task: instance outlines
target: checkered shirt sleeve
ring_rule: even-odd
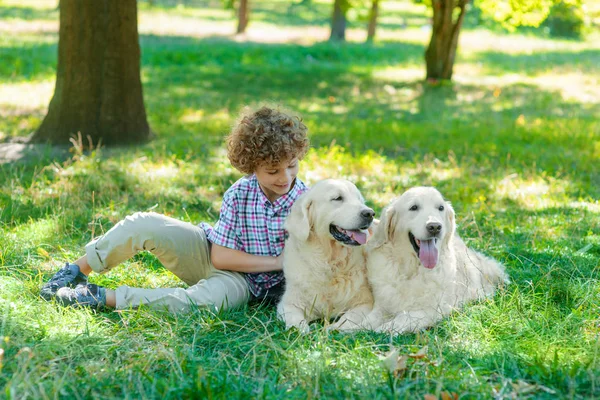
[[[240,179],[229,188],[224,195],[219,219],[213,228],[208,224],[204,223],[200,224],[205,231],[209,241],[218,245],[242,251],[254,255],[275,257],[280,255],[283,250],[285,242],[285,235],[284,222],[294,202],[307,188],[303,182],[297,179],[294,186],[289,192],[272,203],[268,200],[262,191],[255,176],[248,176]],[[259,273],[248,273],[244,275],[250,291],[255,297],[264,297],[270,289],[283,282],[283,271]]]
[[[237,250],[243,250],[243,245],[238,234],[241,222],[238,213],[238,209],[234,191],[227,191],[224,196],[222,205],[220,211],[220,217],[216,224],[207,233],[207,239],[212,243],[225,247]]]

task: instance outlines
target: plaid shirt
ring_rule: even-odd
[[[240,179],[229,188],[224,194],[219,219],[213,228],[207,223],[201,224],[210,242],[225,247],[243,251],[249,254],[264,256],[278,256],[282,253],[285,242],[285,232],[283,224],[295,200],[308,189],[302,181],[296,178],[294,186],[289,192],[271,203],[262,191],[255,175],[251,175]],[[264,296],[268,290],[284,280],[283,271],[244,274],[251,293],[258,298]]]

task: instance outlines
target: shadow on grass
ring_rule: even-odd
[[[0,8],[0,20],[21,19],[30,21],[35,20],[58,20],[59,15],[58,8],[43,8],[23,7],[19,7],[2,5]]]
[[[327,147],[334,141],[356,155],[371,149],[400,164],[429,156],[446,160],[452,153],[460,165],[469,168],[469,175],[479,176],[483,184],[491,178],[495,183],[509,173],[527,173],[534,169],[573,182],[583,195],[600,196],[600,175],[594,163],[588,161],[594,157],[594,147],[589,145],[597,128],[596,115],[600,114],[600,106],[563,100],[559,93],[526,84],[514,84],[500,89],[479,85],[461,85],[430,87],[421,81],[407,81],[401,76],[379,76],[377,72],[386,67],[394,68],[421,65],[422,45],[391,42],[373,45],[320,43],[313,45],[238,43],[222,38],[197,39],[185,37],[142,36],[142,70],[146,106],[153,131],[157,131],[157,140],[141,149],[151,157],[155,149],[164,149],[180,158],[190,157],[190,149],[194,149],[192,157],[202,159],[202,154],[216,155],[222,148],[222,139],[229,129],[231,117],[241,106],[269,101],[283,104],[301,114],[310,126],[313,147]],[[41,64],[33,58],[31,64]]]
[[[37,309],[41,314],[24,316],[5,307],[6,291],[0,297],[4,319],[0,331],[3,338],[3,370],[0,376],[0,383],[12,397],[22,398],[24,393],[37,398],[60,392],[62,396],[93,398],[102,392],[102,397],[193,398],[219,388],[236,393],[245,393],[244,398],[250,398],[255,388],[248,376],[239,387],[231,388],[232,379],[225,379],[223,388],[217,384],[221,377],[228,377],[231,365],[225,361],[243,361],[246,353],[223,327],[227,325],[231,330],[240,328],[230,320],[242,321],[247,308],[215,314],[204,309],[177,316],[147,309],[125,310],[120,313],[109,312],[97,314],[66,309],[39,299],[27,299],[28,306]],[[250,345],[260,345],[260,337],[252,332],[243,332],[238,338],[243,336]],[[42,374],[49,379],[22,379],[31,375]],[[210,374],[198,374],[206,369]]]
[[[0,64],[0,83],[12,83],[25,82],[48,79],[56,75],[57,55],[57,43],[44,43],[42,44],[35,44],[17,45],[10,47],[4,46],[0,46],[0,57],[2,61]]]
[[[222,150],[222,139],[229,129],[231,117],[241,106],[270,100],[300,112],[310,128],[313,146],[317,148],[327,147],[334,141],[356,155],[373,149],[399,165],[429,157],[448,161],[450,154],[482,190],[490,190],[489,186],[511,173],[527,174],[536,171],[571,182],[575,188],[568,195],[600,197],[600,176],[596,165],[588,160],[594,157],[594,147],[589,145],[598,126],[595,116],[600,114],[600,105],[563,101],[559,93],[524,84],[514,84],[501,89],[477,85],[429,86],[420,81],[407,81],[400,76],[378,76],[377,71],[384,67],[396,68],[421,63],[422,46],[403,43],[384,43],[368,46],[357,44],[336,45],[325,43],[312,45],[240,43],[221,38],[198,39],[183,37],[142,36],[144,94],[150,122],[158,138],[140,150],[151,158],[157,148],[181,159],[192,159],[202,165]],[[422,184],[439,184],[455,193],[463,180],[458,176],[447,183],[423,173]],[[19,204],[17,219],[42,213]],[[136,191],[134,182],[113,187],[108,193]],[[121,172],[112,171],[104,175],[116,182],[127,182]],[[43,64],[32,51],[32,65]],[[43,52],[47,53],[54,45],[48,45]],[[92,169],[88,178],[97,175]],[[99,189],[91,185],[86,191]],[[169,201],[178,202],[175,195]]]
[[[533,76],[547,72],[557,73],[564,72],[583,73],[596,75],[600,74],[600,49],[588,49],[576,51],[538,51],[531,54],[508,54],[504,52],[485,52],[477,53],[472,57],[474,62],[482,62],[486,72],[493,75],[502,75],[508,73],[515,73]]]
[[[159,122],[154,127],[161,142],[161,131],[174,126],[182,137],[203,132],[216,147],[228,128],[226,124],[207,126],[210,117],[218,113],[235,113],[243,104],[253,104],[268,100],[281,103],[300,112],[310,126],[314,147],[328,146],[333,140],[353,152],[379,151],[391,158],[411,159],[429,153],[445,159],[450,151],[460,160],[474,160],[485,168],[491,167],[498,175],[509,169],[523,170],[534,166],[551,174],[566,174],[568,179],[592,189],[598,177],[596,166],[588,161],[595,151],[589,145],[600,106],[563,100],[559,93],[528,84],[514,84],[500,89],[481,85],[461,85],[429,87],[421,82],[377,76],[376,69],[418,65],[422,46],[399,43],[384,43],[373,47],[351,44],[336,46],[326,43],[309,46],[237,43],[226,40],[152,37],[143,37],[145,49],[143,70],[145,94],[150,117]],[[191,122],[185,116],[192,110],[201,110],[204,117]]]
[[[262,22],[277,26],[286,26],[299,27],[318,26],[329,27],[333,10],[333,3],[311,2],[304,2],[300,0],[292,1],[254,1],[250,6],[250,24],[257,22]],[[233,18],[237,18],[236,13],[236,8],[226,7],[226,4],[213,1],[199,0],[151,0],[142,2],[142,7],[151,10],[165,10],[171,13],[183,15],[190,14],[185,11],[192,9],[214,9],[227,10]],[[418,11],[402,9],[403,10],[387,10],[380,20],[378,27],[388,29],[397,29],[409,26],[421,26],[430,22],[427,16]],[[366,29],[367,24],[366,17],[369,5],[357,3],[352,8],[358,15],[348,15],[347,28],[360,27]],[[212,15],[201,17],[207,20],[224,20],[224,18]],[[393,23],[389,21],[398,21],[398,23]]]

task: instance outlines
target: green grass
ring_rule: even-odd
[[[478,29],[463,31],[453,86],[424,86],[423,49],[429,35],[418,27],[427,18],[423,8],[409,3],[384,3],[380,40],[369,46],[359,42],[365,28],[355,19],[350,43],[338,45],[321,42],[327,22],[329,6],[324,1],[295,15],[285,14],[289,3],[260,2],[246,40],[213,36],[211,28],[236,28],[232,13],[208,2],[179,6],[166,2],[153,7],[140,3],[142,74],[148,119],[157,138],[143,147],[73,151],[65,158],[42,157],[0,165],[0,395],[7,398],[391,398],[422,398],[427,394],[455,393],[462,398],[596,398],[600,396],[599,326],[600,322],[600,120],[600,49],[594,36],[580,42],[554,41],[537,37],[499,34]],[[313,147],[302,164],[301,177],[310,184],[324,177],[344,177],[355,181],[377,213],[394,197],[413,185],[435,185],[455,205],[460,233],[468,244],[504,262],[513,282],[491,299],[465,307],[426,332],[393,338],[373,333],[346,335],[326,332],[319,323],[307,337],[284,329],[271,306],[258,304],[217,314],[204,310],[177,316],[144,309],[105,314],[61,308],[38,299],[39,288],[62,263],[80,256],[85,243],[130,213],[150,209],[192,222],[216,221],[223,191],[241,175],[228,165],[222,142],[240,107],[266,101],[282,104],[301,113],[310,129]],[[56,64],[57,18],[54,1],[0,1],[0,141],[30,134],[41,122],[52,94]],[[94,281],[114,288],[122,284],[147,287],[182,285],[150,255],[144,253]],[[390,375],[379,360],[393,347],[403,356],[426,348],[425,358],[409,358],[406,370]],[[305,37],[275,42],[259,33],[267,28],[306,32]]]

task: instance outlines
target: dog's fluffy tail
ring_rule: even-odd
[[[459,272],[462,268],[465,276],[467,286],[478,293],[477,297],[491,296],[499,285],[511,283],[509,277],[505,270],[505,268],[500,262],[477,251],[469,248],[459,239],[455,244],[455,248]]]

